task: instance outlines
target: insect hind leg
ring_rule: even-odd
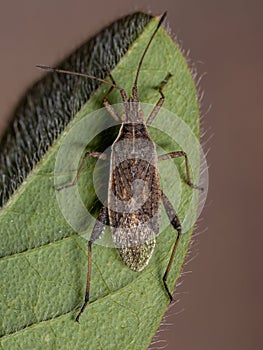
[[[86,285],[86,290],[85,295],[84,302],[76,318],[76,322],[79,322],[80,315],[83,313],[89,301],[90,290],[90,286],[92,261],[92,246],[95,241],[100,237],[103,232],[104,228],[108,221],[108,209],[104,206],[103,206],[100,211],[98,218],[95,224],[89,241],[88,242],[88,267]]]
[[[178,233],[176,240],[174,244],[170,258],[165,272],[163,276],[163,283],[166,291],[170,299],[170,302],[174,302],[174,299],[168,287],[167,282],[167,278],[173,262],[175,254],[181,234],[181,226],[180,221],[171,203],[165,194],[162,191],[162,195],[161,193],[163,204],[170,222],[175,229]]]

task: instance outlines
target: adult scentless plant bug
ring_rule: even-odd
[[[170,201],[161,189],[157,162],[171,158],[184,157],[186,170],[186,182],[190,187],[200,189],[191,182],[187,154],[183,151],[171,152],[158,157],[155,144],[151,139],[147,129],[151,124],[158,113],[165,100],[163,89],[173,75],[169,72],[158,89],[161,96],[145,122],[144,114],[140,108],[137,85],[142,63],[150,45],[166,16],[165,12],[161,17],[139,61],[132,91],[131,97],[127,97],[126,91],[114,81],[113,77],[109,74],[111,82],[86,74],[63,70],[46,66],[36,66],[42,69],[54,72],[79,76],[97,80],[111,86],[104,98],[102,103],[114,120],[121,123],[119,134],[111,147],[110,166],[110,173],[108,187],[108,197],[101,209],[88,242],[88,267],[85,300],[76,318],[77,322],[89,302],[92,259],[92,245],[101,235],[105,225],[109,224],[114,244],[123,262],[133,271],[140,271],[144,269],[150,260],[156,244],[156,236],[159,231],[160,209],[163,204],[171,224],[178,232],[167,267],[163,276],[163,285],[172,303],[173,297],[167,285],[167,279],[174,257],[181,233],[181,226],[180,221]],[[125,113],[120,117],[109,103],[108,98],[113,89],[119,89]],[[107,156],[103,153],[95,152],[85,152],[73,182],[57,189],[58,190],[67,188],[76,184],[87,157],[93,157],[99,159],[107,160]]]

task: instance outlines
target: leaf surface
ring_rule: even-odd
[[[168,262],[176,235],[172,227],[168,226],[158,237],[156,249],[148,266],[140,274],[131,271],[123,265],[116,250],[94,244],[92,265],[91,300],[78,325],[74,320],[84,298],[87,268],[87,241],[73,230],[62,215],[56,197],[53,173],[58,150],[70,130],[85,116],[102,106],[102,99],[108,87],[102,84],[95,93],[84,105],[68,125],[65,130],[49,148],[10,199],[2,209],[0,219],[1,252],[0,269],[0,297],[1,301],[0,348],[5,350],[27,349],[146,349],[159,325],[169,302],[162,285],[162,277]],[[154,105],[160,97],[156,88],[170,71],[174,76],[164,90],[166,98],[164,107],[175,113],[188,124],[194,134],[198,137],[199,127],[199,113],[197,93],[189,69],[179,49],[162,27],[153,42],[143,64],[139,82],[139,92],[140,100]],[[158,20],[153,19],[134,42],[112,72],[114,78],[126,91],[130,91],[139,59]],[[181,238],[168,281],[172,291],[180,272],[186,254],[192,231],[188,230]],[[80,180],[79,188],[84,192],[83,197],[87,206],[91,207],[96,200],[92,180],[93,161],[89,167]],[[190,201],[192,190],[183,185],[183,193],[178,215],[182,219]],[[152,127],[151,132],[154,140],[164,148],[174,148],[175,144],[167,145],[167,138]],[[110,97],[111,104],[121,102],[118,91],[114,91]],[[175,161],[180,169],[180,174],[184,174],[183,162]],[[98,147],[107,145],[110,140],[104,140]],[[164,162],[164,173],[167,166]]]

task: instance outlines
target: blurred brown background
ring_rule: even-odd
[[[263,336],[262,327],[262,301],[263,293],[262,268],[262,251],[263,236],[261,232],[262,204],[262,140],[263,118],[262,112],[263,60],[262,38],[263,32],[263,1],[224,0],[130,1],[104,0],[88,1],[50,0],[42,1],[28,0],[23,2],[2,0],[0,15],[0,50],[1,54],[0,73],[0,128],[4,127],[9,113],[23,92],[42,73],[33,67],[37,63],[51,64],[60,60],[75,47],[117,18],[137,10],[151,11],[155,15],[168,9],[168,20],[173,34],[177,35],[186,50],[191,49],[190,56],[195,63],[200,74],[207,73],[200,83],[205,92],[203,107],[204,113],[211,103],[211,109],[204,119],[203,124],[209,135],[214,135],[205,148],[211,148],[207,158],[210,168],[210,179],[209,196],[199,226],[196,231],[198,247],[193,249],[192,256],[199,250],[199,255],[187,265],[185,271],[194,271],[183,279],[183,285],[178,288],[180,302],[170,309],[165,320],[166,325],[159,334],[159,339],[166,340],[167,349],[198,350],[262,349]],[[160,342],[151,347],[156,348],[166,343]]]

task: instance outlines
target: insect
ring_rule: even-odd
[[[191,182],[187,154],[183,151],[171,152],[158,157],[155,144],[151,139],[147,129],[151,124],[158,113],[165,100],[163,89],[172,76],[169,72],[159,87],[160,98],[145,122],[144,115],[140,107],[137,84],[142,64],[149,47],[166,16],[165,12],[159,20],[158,24],[144,50],[138,65],[132,91],[131,97],[127,97],[126,91],[114,81],[113,77],[109,74],[111,82],[86,74],[63,70],[46,66],[36,66],[42,69],[54,72],[79,76],[97,80],[111,86],[104,98],[102,103],[112,117],[121,124],[118,135],[111,147],[110,166],[110,173],[108,187],[108,197],[107,202],[103,204],[88,242],[88,267],[85,298],[82,306],[76,318],[77,323],[89,301],[92,260],[92,247],[94,243],[103,233],[104,228],[107,223],[110,227],[114,244],[123,262],[133,271],[141,271],[146,267],[153,253],[159,228],[161,204],[163,204],[170,222],[176,231],[177,235],[168,264],[163,277],[163,285],[172,303],[174,299],[167,285],[167,279],[181,234],[181,226],[180,221],[170,201],[161,189],[158,167],[158,161],[184,156],[186,172],[186,182],[190,187],[200,189]],[[108,101],[108,97],[114,89],[119,89],[124,109],[124,113],[120,118]],[[85,152],[73,182],[58,189],[59,190],[76,185],[81,171],[84,165],[86,158],[90,157],[107,160],[107,156],[103,153],[95,152]]]

